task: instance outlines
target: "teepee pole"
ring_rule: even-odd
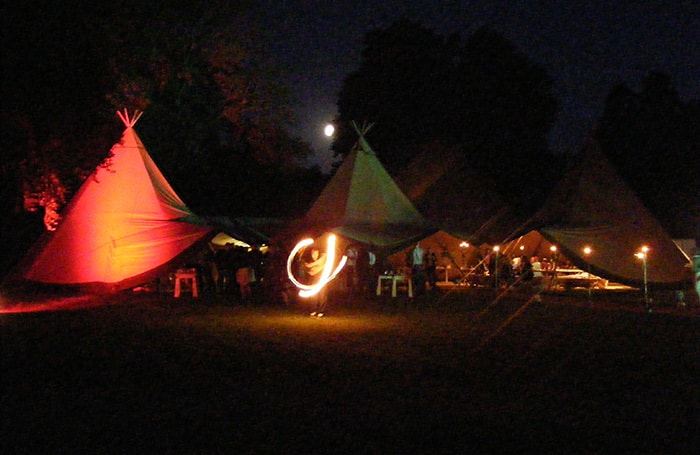
[[[124,108],[124,112],[118,111],[117,110],[117,114],[127,128],[133,127],[141,117],[144,111],[135,110],[133,115],[130,119],[127,108]]]

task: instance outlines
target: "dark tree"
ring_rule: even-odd
[[[105,128],[106,117],[104,95],[110,86],[106,61],[107,48],[104,42],[87,32],[85,17],[94,17],[100,13],[100,8],[90,6],[90,2],[70,1],[55,9],[49,1],[31,1],[24,2],[9,2],[3,9],[3,41],[2,116],[3,182],[11,181],[15,184],[2,199],[31,210],[47,213],[47,221],[91,170],[102,161],[119,134]]]
[[[273,63],[258,43],[254,18],[250,17],[244,2],[213,1],[209,2],[93,2],[86,0],[68,0],[55,9],[49,1],[29,0],[4,6],[4,73],[2,91],[3,147],[8,159],[3,167],[3,182],[14,181],[13,188],[2,188],[11,194],[13,207],[32,205],[40,211],[61,207],[87,176],[106,156],[122,130],[114,111],[124,108],[144,110],[146,114],[136,127],[153,157],[187,203],[197,211],[233,213],[245,208],[245,197],[252,191],[266,191],[278,181],[258,178],[276,169],[293,172],[311,151],[308,145],[289,134],[292,119],[281,83],[274,76]]]
[[[683,237],[695,237],[700,223],[700,166],[697,158],[700,154],[700,105],[699,101],[683,102],[673,88],[667,75],[658,73],[649,73],[638,93],[622,85],[613,89],[607,97],[605,110],[595,133],[603,150],[617,168],[619,172],[649,209],[659,218],[672,236]]]
[[[124,105],[138,106],[147,112],[139,126],[139,131],[153,156],[193,209],[201,213],[261,214],[260,210],[271,204],[258,205],[256,195],[276,193],[281,180],[270,178],[270,174],[302,172],[299,165],[311,151],[309,145],[288,134],[293,120],[284,90],[274,76],[274,65],[256,42],[257,30],[245,11],[228,2],[214,2],[221,5],[193,3],[153,11],[149,20],[131,20],[114,28],[114,39],[123,41],[123,49],[135,49],[112,61],[114,74],[120,75],[120,85],[111,98],[115,106]]]
[[[357,138],[357,133],[348,125],[351,121],[376,123],[370,141],[389,172],[394,173],[421,149],[422,145],[435,139],[449,115],[445,109],[451,61],[456,51],[448,46],[445,40],[428,29],[411,22],[399,21],[384,29],[379,29],[369,32],[366,37],[359,70],[351,74],[345,79],[338,99],[339,117],[339,130],[333,148],[337,154],[346,154]]]
[[[108,157],[111,146],[118,140],[123,129],[114,111],[125,108],[145,110],[145,114],[136,127],[150,153],[187,204],[197,213],[238,216],[247,214],[266,215],[264,208],[291,208],[308,204],[310,179],[320,182],[319,175],[300,166],[311,147],[288,133],[292,121],[281,81],[275,76],[273,62],[256,38],[255,18],[249,15],[245,2],[218,1],[198,2],[138,1],[100,2],[89,0],[67,0],[59,3],[47,0],[10,1],[2,4],[3,38],[3,73],[1,90],[0,187],[3,213],[10,214],[0,221],[0,249],[5,252],[1,266],[5,270],[13,260],[3,260],[25,249],[43,223],[49,226],[85,178]],[[277,204],[274,198],[296,196],[295,204]]]
[[[555,120],[558,102],[553,93],[553,83],[544,70],[518,51],[514,45],[498,34],[483,28],[463,41],[457,36],[442,37],[417,23],[398,21],[383,29],[374,30],[367,35],[359,69],[345,80],[339,96],[338,137],[332,148],[338,154],[346,154],[357,135],[348,125],[352,121],[368,121],[376,124],[369,139],[382,162],[393,175],[430,143],[433,150],[458,148],[469,168],[497,180],[504,196],[515,206],[524,204],[528,210],[538,205],[545,193],[545,189],[556,179],[559,161],[547,148],[547,135]]]

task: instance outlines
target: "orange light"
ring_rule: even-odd
[[[641,249],[633,255],[639,259],[645,259],[650,249],[648,246],[645,245],[639,248]]]
[[[287,263],[287,270],[289,279],[296,287],[300,289],[299,296],[305,298],[313,296],[317,294],[331,281],[335,278],[342,269],[347,261],[347,257],[343,255],[334,270],[336,235],[329,235],[327,242],[327,247],[326,260],[318,282],[312,285],[307,285],[297,280],[294,274],[292,267],[293,262],[299,251],[314,243],[314,240],[310,238],[305,239],[299,242],[290,253]]]

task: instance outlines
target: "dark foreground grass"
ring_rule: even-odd
[[[2,443],[4,453],[487,453],[522,452],[575,453],[693,453],[700,441],[700,319],[694,311],[645,313],[616,305],[589,305],[551,295],[536,303],[513,295],[491,305],[491,296],[462,292],[409,301],[334,300],[328,319],[310,319],[301,307],[239,307],[214,298],[176,300],[167,296],[126,294],[97,300],[100,305],[71,311],[0,314],[2,337]]]

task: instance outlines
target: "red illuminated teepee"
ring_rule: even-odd
[[[125,289],[149,281],[168,263],[208,233],[212,228],[206,225],[189,209],[172,188],[153,161],[133,128],[143,113],[137,111],[131,118],[125,109],[118,113],[126,128],[119,143],[114,145],[108,165],[98,167],[77,192],[62,215],[63,220],[55,232],[47,233],[36,246],[22,272],[23,279],[53,284],[101,286],[114,291]]]

